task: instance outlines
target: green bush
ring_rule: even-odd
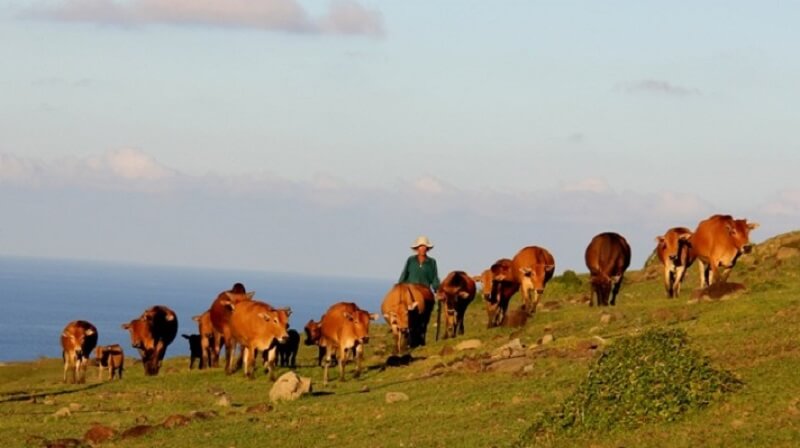
[[[654,329],[637,336],[622,338],[606,350],[591,369],[586,380],[559,406],[538,416],[531,427],[523,435],[516,446],[553,443],[555,436],[587,430],[608,430],[619,427],[632,428],[647,422],[673,421],[690,409],[703,408],[724,393],[737,390],[742,383],[730,373],[712,368],[707,359],[688,347],[686,333],[681,330]]]

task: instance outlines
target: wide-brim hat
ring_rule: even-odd
[[[414,242],[411,246],[411,249],[416,249],[420,246],[424,246],[428,248],[429,250],[433,248],[434,246],[426,236],[419,236]]]

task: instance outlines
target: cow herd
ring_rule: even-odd
[[[476,296],[477,283],[481,283],[488,327],[519,325],[535,314],[546,287],[555,270],[555,258],[546,248],[527,246],[518,251],[513,258],[501,258],[480,274],[474,277],[461,270],[448,273],[435,293],[423,285],[404,283],[394,285],[385,296],[381,306],[381,312],[393,336],[393,353],[397,355],[426,343],[427,328],[434,308],[438,308],[436,334],[448,338],[464,334],[466,309]],[[197,358],[201,368],[218,366],[221,349],[225,350],[225,370],[229,375],[242,367],[246,377],[253,377],[256,361],[260,354],[264,370],[274,381],[276,364],[294,368],[300,337],[296,331],[289,329],[290,308],[277,308],[258,300],[239,282],[230,289],[220,293],[205,312],[192,318],[197,322],[199,335],[184,335],[189,341],[192,353],[190,369]],[[748,234],[759,225],[725,215],[714,215],[699,223],[694,232],[684,227],[674,227],[656,238],[656,254],[663,265],[665,294],[670,298],[678,297],[685,272],[696,260],[700,269],[700,287],[726,281],[738,258],[752,249]],[[355,363],[355,377],[362,372],[365,346],[369,341],[369,324],[379,316],[368,312],[354,303],[340,302],[331,306],[318,321],[311,320],[304,327],[306,345],[316,345],[319,351],[318,364],[323,367],[323,381],[327,384],[329,367],[337,363],[339,380],[344,380],[346,363],[351,360]],[[585,262],[589,270],[592,295],[591,305],[605,306],[614,305],[631,259],[631,248],[624,237],[615,232],[604,232],[593,237],[585,250]],[[120,345],[97,346],[98,333],[93,324],[79,319],[69,323],[60,335],[64,365],[64,382],[85,382],[85,372],[91,353],[95,351],[100,378],[105,368],[111,378],[122,378],[124,355]],[[157,375],[169,344],[175,339],[178,327],[178,316],[166,306],[153,306],[131,321],[121,326],[130,332],[131,346],[139,351],[146,375]],[[511,299],[518,292],[521,303],[519,309],[512,312],[508,310]]]

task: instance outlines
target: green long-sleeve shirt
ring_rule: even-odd
[[[429,287],[436,291],[440,283],[437,267],[435,259],[428,257],[420,264],[416,255],[412,255],[407,260],[404,268],[399,279],[399,283],[410,283],[421,284]]]

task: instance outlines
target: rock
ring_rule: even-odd
[[[136,417],[135,422],[138,425],[146,424],[149,423],[149,418],[145,415],[140,415]]]
[[[67,407],[63,407],[58,410],[51,415],[56,418],[63,418],[70,417],[72,413],[70,409]]]
[[[387,366],[395,367],[409,365],[413,359],[410,354],[405,354],[400,356],[394,355],[389,356],[386,361]]]
[[[455,352],[455,350],[450,346],[443,346],[440,352],[440,356],[446,356],[451,354]]]
[[[387,392],[385,396],[385,403],[390,404],[395,403],[403,401],[408,401],[410,397],[406,394],[401,392]]]
[[[513,357],[522,356],[525,354],[525,346],[521,343],[519,338],[516,338],[492,351],[491,356],[494,359],[509,358]]]
[[[137,438],[148,434],[154,430],[153,426],[149,425],[137,425],[124,431],[120,436],[122,439]]]
[[[80,410],[82,407],[83,406],[77,403],[70,403],[68,407],[72,412],[76,412]]]
[[[478,349],[482,346],[482,342],[478,339],[471,339],[460,342],[453,348],[457,351],[461,351]]]
[[[534,366],[533,364],[529,364],[529,365],[524,366],[522,370],[523,373],[533,373],[534,371]]]
[[[609,324],[615,320],[616,320],[615,316],[609,313],[605,312],[602,312],[600,318],[601,323],[605,324]]]
[[[776,260],[782,261],[799,256],[800,256],[800,250],[796,248],[783,246],[779,248],[776,254]]]
[[[225,407],[230,407],[231,405],[231,401],[227,393],[223,393],[219,395],[219,397],[216,402],[217,407],[218,406]]]
[[[95,424],[84,434],[83,440],[91,445],[95,445],[100,444],[112,438],[116,434],[115,430],[109,427],[99,424]]]
[[[532,365],[531,360],[525,357],[519,357],[515,358],[503,359],[490,363],[484,369],[489,372],[512,373],[521,372],[527,365]]]
[[[544,301],[541,307],[541,311],[547,312],[552,311],[558,310],[562,308],[562,304],[558,301],[553,300],[553,301]]]
[[[371,391],[370,390],[369,386],[365,385],[363,386],[362,386],[359,392],[363,393],[367,393]]]
[[[294,372],[289,371],[279,377],[273,385],[269,393],[270,401],[275,402],[283,400],[290,401],[297,400],[304,394],[311,392],[311,379],[306,377],[301,377]]]
[[[180,414],[176,414],[168,417],[163,421],[162,426],[168,429],[172,429],[173,428],[187,425],[191,422],[191,418]]]
[[[519,308],[507,312],[503,322],[503,327],[513,328],[517,328],[525,326],[529,317],[529,313],[521,308]]]
[[[217,412],[212,410],[213,411],[193,411],[189,414],[193,419],[206,420],[210,419],[215,418],[219,415]]]
[[[265,403],[255,405],[251,406],[246,409],[246,413],[251,414],[260,414],[269,412],[273,410],[272,405]]]
[[[554,337],[553,335],[548,333],[549,334],[545,334],[541,339],[540,344],[542,345],[546,345],[551,343],[554,341]]]

